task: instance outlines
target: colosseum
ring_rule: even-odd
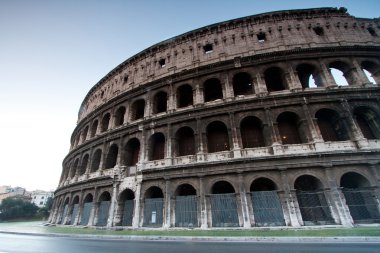
[[[316,8],[309,9],[278,11],[239,18],[206,26],[177,36],[154,45],[129,58],[112,70],[89,91],[80,107],[77,124],[72,134],[70,151],[64,159],[62,172],[49,221],[52,224],[130,228],[152,227],[156,228],[275,227],[333,226],[350,227],[359,225],[380,223],[379,201],[380,195],[380,19],[359,18],[349,15],[345,8]]]

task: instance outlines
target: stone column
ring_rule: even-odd
[[[241,201],[241,208],[242,212],[243,226],[244,228],[248,228],[251,227],[250,223],[249,214],[249,210],[247,200],[247,195],[245,190],[245,186],[243,178],[243,176],[240,172],[238,175],[238,181],[239,193]]]
[[[93,199],[93,203],[92,210],[91,210],[89,219],[88,226],[94,226],[97,224],[95,223],[97,220],[97,215],[99,203],[97,200],[98,198],[98,191],[99,191],[97,187],[95,187],[95,189]]]
[[[205,193],[205,189],[204,180],[203,176],[200,176],[199,179],[199,206],[200,214],[200,225],[201,229],[205,229],[208,228],[208,223],[207,206]]]
[[[350,59],[354,67],[351,71],[352,71],[355,76],[356,79],[358,83],[355,84],[357,85],[361,85],[372,84],[367,77],[364,72],[357,60],[357,59],[353,57],[353,58]]]
[[[290,223],[292,227],[299,227],[301,226],[298,218],[299,208],[297,211],[297,206],[295,202],[297,202],[297,199],[294,191],[291,190],[292,187],[290,187],[288,178],[285,170],[281,170],[280,173],[284,191],[285,191],[286,201],[286,205],[287,203],[286,210],[284,207],[284,212],[287,212],[288,216],[290,220]]]
[[[146,95],[145,100],[146,98],[145,102],[146,104],[144,114],[144,118],[149,118],[152,114],[152,100],[151,91],[149,90]]]
[[[231,101],[234,97],[234,93],[233,88],[231,84],[229,74],[228,75],[227,73],[223,75],[224,82],[224,86],[222,83],[223,91],[223,97],[226,98],[227,101]]]
[[[320,64],[321,72],[321,79],[323,80],[322,84],[323,83],[325,87],[336,87],[337,85],[332,75],[330,70],[322,60],[319,60]]]
[[[196,131],[195,138],[197,137],[197,149],[198,147],[197,154],[197,161],[204,161],[205,152],[204,149],[206,144],[204,139],[201,119],[199,118],[197,118],[197,127]]]
[[[265,113],[267,125],[267,129],[264,129],[266,133],[266,141],[268,146],[271,145],[272,147],[272,153],[276,155],[281,154],[283,154],[282,143],[279,136],[280,136],[277,124],[277,122],[274,122],[273,117],[272,119],[271,109],[267,107],[263,109],[265,109]],[[269,143],[267,140],[268,136],[269,138]]]
[[[173,87],[172,83],[171,81],[168,85],[169,87],[168,96],[168,100],[167,104],[168,102],[167,110],[169,113],[174,111],[176,108],[175,91]]]
[[[254,86],[255,88],[255,93],[259,95],[260,96],[266,95],[268,93],[267,88],[266,86],[264,77],[262,77],[260,73],[257,73],[256,76],[256,85]]]
[[[109,209],[109,213],[107,221],[107,227],[111,227],[114,226],[115,222],[114,221],[115,215],[117,211],[117,198],[119,190],[120,182],[118,175],[115,175],[114,178],[112,194],[111,201]]]
[[[239,140],[237,134],[236,124],[234,115],[233,113],[229,113],[229,117],[231,133],[230,134],[232,142],[232,147],[234,155],[234,158],[238,158],[241,157],[240,147],[239,144]]]
[[[166,179],[165,182],[165,194],[164,211],[163,228],[169,228],[171,224],[170,225],[171,218],[170,213],[171,215],[171,196],[170,189],[171,183],[169,179]]]
[[[294,91],[301,91],[302,89],[303,88],[301,83],[295,70],[294,70],[292,65],[288,64],[288,72],[284,74],[288,83],[289,90]]]
[[[204,104],[204,99],[203,86],[201,87],[197,81],[197,83],[195,89],[195,106],[200,106],[198,105]]]
[[[171,124],[167,124],[167,130],[166,151],[165,155],[166,165],[171,165],[172,163],[173,152],[172,148],[175,142],[174,137],[172,133],[172,129]]]
[[[141,199],[141,178],[138,179],[136,183],[135,200],[134,213],[132,223],[132,227],[134,228],[138,228],[139,226],[140,221]],[[142,176],[137,176],[140,177]]]

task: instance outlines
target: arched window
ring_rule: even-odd
[[[75,196],[73,200],[72,207],[71,221],[70,224],[73,225],[74,225],[76,216],[77,216],[79,208],[79,196]]]
[[[98,215],[96,226],[106,226],[107,224],[111,199],[111,196],[109,192],[106,191],[102,193],[99,198]]]
[[[134,202],[135,196],[133,191],[129,189],[125,189],[120,195],[119,207],[118,210],[119,214],[122,218],[121,225],[124,226],[132,226],[132,225],[134,210],[135,203]]]
[[[154,133],[150,138],[150,148],[151,148],[149,157],[150,159],[148,160],[155,160],[164,159],[165,157],[165,136],[161,133]]]
[[[380,139],[380,120],[378,116],[374,111],[369,108],[365,107],[359,107],[355,109],[354,114],[355,119],[364,137],[368,139]]]
[[[283,144],[285,145],[290,144],[297,144],[302,143],[298,125],[299,118],[296,114],[289,112],[284,112],[279,115],[277,119],[278,127],[282,143]]]
[[[196,191],[192,185],[188,184],[182,184],[176,189],[175,194],[175,227],[191,227],[198,226],[197,209],[198,211],[197,204],[197,200]]]
[[[98,170],[100,165],[102,151],[99,149],[97,149],[94,154],[92,158],[91,171],[92,172],[94,172]]]
[[[350,67],[345,63],[340,61],[336,61],[329,64],[330,71],[334,79],[336,84],[339,86],[344,86],[353,85],[355,84],[355,80],[353,76],[351,71],[349,71]]]
[[[108,113],[104,115],[101,123],[101,132],[104,132],[108,130],[110,119],[110,114]]]
[[[317,119],[318,126],[321,134],[325,142],[326,141],[344,141],[349,139],[348,132],[341,117],[338,114],[338,113],[332,110],[328,109],[322,109],[317,112],[315,116]]]
[[[113,144],[109,149],[106,159],[105,169],[107,169],[115,167],[117,162],[118,150],[118,146],[115,144]]]
[[[95,136],[97,131],[98,124],[98,120],[95,120],[92,125],[91,128],[90,136],[91,138]]]
[[[179,87],[178,86],[177,93],[177,104],[178,108],[181,108],[193,105],[193,90],[191,86],[186,84]]]
[[[243,119],[240,126],[241,136],[243,147],[244,148],[250,148],[261,147],[265,146],[264,136],[263,133],[262,124],[260,120],[258,118],[249,116]]]
[[[380,84],[380,66],[370,61],[363,61],[361,64],[361,66],[365,74],[370,82],[374,84]]]
[[[140,119],[144,117],[145,105],[145,100],[141,99],[136,101],[132,104],[131,111],[131,121]]]
[[[206,131],[207,136],[208,152],[210,153],[229,150],[230,148],[229,143],[229,139],[227,127],[223,123],[219,121],[216,121],[209,124]]]
[[[183,127],[178,130],[176,134],[177,148],[178,148],[177,152],[178,156],[193,155],[195,154],[195,143],[194,134],[193,130],[189,127]]]
[[[86,126],[82,133],[82,142],[81,140],[82,143],[86,141],[84,140],[86,140],[89,128],[90,127]]]
[[[155,95],[153,100],[154,102],[153,108],[153,113],[157,113],[166,112],[167,110],[167,93],[162,91],[160,91]]]
[[[284,76],[283,72],[280,68],[276,67],[272,67],[265,70],[264,75],[264,77],[268,92],[272,92],[284,90],[286,89],[286,83],[283,76]]]
[[[307,64],[301,64],[297,66],[296,70],[300,81],[303,88],[308,88],[321,87],[322,85],[322,81],[320,76],[316,69],[313,65]]]
[[[139,159],[140,147],[140,143],[138,139],[137,138],[133,138],[129,140],[125,146],[125,159],[124,163],[128,166],[134,166],[138,163]]]
[[[70,178],[72,178],[76,175],[79,163],[79,158],[77,158],[74,162],[72,167],[70,171]]]
[[[88,164],[89,156],[87,153],[83,158],[81,163],[80,174],[81,175],[85,174],[86,170]]]
[[[122,106],[118,108],[115,114],[115,126],[120,126],[124,124],[124,117],[126,110],[126,108]]]
[[[85,198],[84,197],[83,206],[80,223],[79,224],[84,226],[88,224],[92,208],[93,208],[93,198],[92,194],[87,194]]]
[[[212,79],[208,79],[204,84],[204,101],[207,102],[212,101],[223,98],[223,95],[222,86],[219,80],[215,78],[210,78]]]
[[[252,80],[251,76],[247,73],[243,72],[239,73],[238,73],[233,76],[233,82],[234,96],[245,95],[249,95],[254,93],[253,90]]]
[[[158,227],[162,226],[163,220],[163,210],[164,196],[162,191],[159,187],[153,186],[146,191],[144,201],[144,209],[143,226],[150,227]]]

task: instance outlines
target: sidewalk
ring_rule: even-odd
[[[163,240],[186,241],[222,241],[255,242],[271,242],[308,243],[319,242],[323,243],[342,242],[365,242],[380,243],[380,236],[300,236],[191,236],[155,235],[129,235],[121,234],[123,231],[89,229],[83,228],[74,228],[60,227],[63,229],[70,229],[64,232],[53,232],[55,227],[44,226],[44,222],[38,221],[32,222],[16,222],[0,223],[0,233],[4,233],[26,235],[51,236],[58,237],[72,237],[92,239],[101,238],[108,239],[131,240]],[[69,233],[71,228],[75,232]],[[211,229],[209,232],[213,232]]]

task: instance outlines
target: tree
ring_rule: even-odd
[[[47,218],[49,216],[51,208],[52,208],[53,200],[53,198],[52,197],[48,197],[48,198],[44,206],[45,207],[40,208],[38,211],[38,215],[43,218]]]
[[[3,220],[7,220],[21,218],[29,218],[35,216],[36,212],[37,212],[38,208],[35,204],[31,203],[28,201],[18,198],[7,198],[2,201],[2,203],[0,206],[0,219]]]

